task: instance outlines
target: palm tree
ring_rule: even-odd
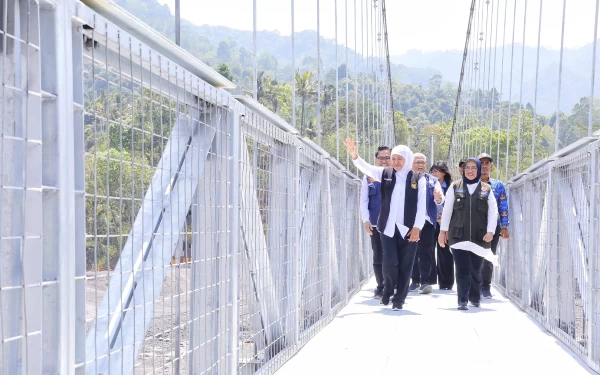
[[[307,71],[301,74],[298,70],[295,76],[296,84],[296,93],[301,99],[301,134],[303,134],[305,122],[305,112],[306,101],[313,97],[317,94],[316,89],[316,83],[312,79],[315,72]]]

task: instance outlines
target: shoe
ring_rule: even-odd
[[[471,306],[478,308],[480,307],[480,302],[476,302],[470,301]]]
[[[383,293],[380,299],[380,304],[386,306],[389,304],[390,296]]]
[[[447,286],[443,285],[445,286],[441,286],[440,285],[439,290],[452,290],[453,287],[451,286]]]
[[[402,310],[403,306],[400,302],[401,301],[394,301],[392,306],[392,310],[397,311]]]
[[[486,298],[488,299],[492,298],[492,294],[491,294],[490,290],[487,290],[483,289],[482,288],[481,293],[482,298]]]
[[[422,294],[428,294],[432,293],[432,289],[433,289],[431,285],[426,284],[422,284],[420,288],[419,289],[419,293]]]
[[[409,288],[409,292],[417,292],[420,286],[420,285],[421,284],[417,283],[414,282],[410,284]]]
[[[374,299],[380,299],[383,295],[382,291],[378,289],[376,289],[373,296]]]
[[[458,308],[458,310],[468,310],[467,305],[466,303],[459,303]]]

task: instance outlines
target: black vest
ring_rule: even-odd
[[[481,181],[471,195],[462,180],[453,183],[455,201],[449,227],[449,243],[450,247],[460,242],[469,241],[488,249],[491,247],[491,242],[484,242],[483,238],[487,232],[488,216],[488,197],[492,191],[490,185]]]
[[[386,167],[382,173],[381,190],[381,195],[382,203],[377,225],[378,229],[382,234],[385,230],[390,212],[392,194],[396,183],[396,177],[394,167]],[[411,171],[407,174],[404,201],[404,225],[410,229],[413,228],[416,216],[418,197],[418,181],[424,175],[421,173],[414,173]]]

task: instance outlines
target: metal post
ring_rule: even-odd
[[[595,147],[590,147],[591,152],[590,169],[590,192],[589,219],[587,248],[588,252],[587,256],[588,262],[588,294],[587,309],[586,313],[587,317],[586,327],[587,335],[587,348],[588,364],[592,365],[595,361],[594,350],[594,330],[596,316],[595,313],[595,295],[597,288],[597,281],[596,277],[597,269],[597,254],[593,251],[598,247],[593,245],[597,242],[598,218],[598,206],[595,201],[598,189],[598,146],[594,144]]]
[[[548,169],[547,194],[548,198],[546,204],[548,205],[547,214],[548,221],[546,239],[546,243],[548,247],[546,253],[546,271],[545,275],[546,281],[546,287],[543,289],[545,294],[544,299],[546,307],[545,316],[545,325],[547,329],[550,327],[551,294],[550,292],[551,288],[551,279],[552,273],[551,256],[553,248],[552,233],[555,227],[553,221],[555,216],[554,211],[553,170],[554,162],[550,162],[547,167]]]
[[[230,219],[230,232],[228,256],[229,258],[229,299],[228,303],[231,305],[229,323],[230,321],[228,346],[229,360],[229,368],[228,373],[231,375],[237,375],[238,365],[239,361],[238,356],[239,325],[238,322],[239,317],[238,312],[239,278],[239,243],[240,235],[239,231],[240,225],[240,160],[241,136],[240,115],[238,109],[236,108],[232,111],[230,124],[231,128],[230,148],[229,152],[231,160],[230,178],[230,200],[229,204],[231,208]]]
[[[292,78],[291,76],[292,84],[292,125],[295,129],[297,127],[296,118],[296,85],[295,76],[296,72],[295,61],[295,39],[294,35],[295,31],[295,27],[294,18],[295,20],[294,11],[294,0],[291,0],[291,49],[292,54],[291,58],[292,70]]]
[[[302,267],[302,261],[301,234],[300,232],[302,220],[301,216],[302,212],[301,208],[304,197],[300,194],[300,158],[301,142],[297,139],[296,145],[293,149],[294,159],[294,166],[292,183],[294,184],[290,191],[295,195],[293,211],[293,216],[296,220],[293,226],[294,230],[294,235],[293,239],[294,243],[294,256],[292,260],[293,264],[294,292],[294,297],[292,300],[295,306],[291,315],[294,320],[294,330],[293,343],[298,343],[300,340],[300,325],[304,317],[302,307],[302,283],[304,275],[301,271]]]
[[[54,12],[56,57],[56,118],[58,154],[57,182],[58,190],[58,218],[59,273],[60,335],[59,341],[60,363],[60,373],[64,375],[75,374],[75,313],[75,275],[76,245],[74,228],[75,224],[75,196],[74,192],[75,176],[73,160],[74,151],[73,90],[73,57],[71,11],[71,3],[66,1],[59,1]]]
[[[321,146],[322,144],[322,137],[321,114],[321,63],[320,40],[320,0],[317,0],[317,86],[317,119],[318,145]]]
[[[430,165],[431,167],[434,163],[434,137],[432,134],[430,137],[430,157],[431,157],[430,161]]]
[[[180,0],[175,0],[175,41],[176,45],[180,46],[181,44],[181,38],[180,40],[181,34],[181,26],[180,28],[181,21]]]
[[[253,69],[254,73],[253,86],[253,98],[258,101],[258,82],[257,84],[258,77],[257,58],[258,60],[257,53],[257,7],[256,0],[253,0]],[[292,37],[293,39],[293,34]]]

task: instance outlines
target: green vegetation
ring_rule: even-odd
[[[85,159],[87,258],[87,269],[106,269],[116,264],[167,142],[178,112],[184,111],[171,99],[125,79],[115,71],[106,71],[87,63],[85,79]],[[369,141],[358,147],[370,159],[378,144],[381,120],[374,100],[376,93],[385,90],[380,84],[382,77],[355,71],[353,65],[335,65],[335,45],[329,40],[322,39],[322,55],[319,61],[307,52],[316,39],[316,32],[302,32],[296,37],[297,69],[292,71],[288,47],[289,39],[276,33],[260,32],[260,38],[268,44],[269,50],[259,50],[257,86],[257,100],[291,124],[293,111],[292,94],[295,87],[296,127],[304,135],[316,142],[321,141],[322,147],[332,155],[337,155],[339,141],[347,136]],[[467,129],[454,135],[454,142],[460,142],[475,155],[484,150],[501,150],[497,166],[504,177],[507,161],[502,159],[509,149],[508,176],[517,171],[516,151],[519,146],[521,154],[518,170],[522,171],[530,165],[534,149],[536,161],[554,152],[556,113],[546,116],[538,114],[535,123],[532,105],[501,102],[497,91],[471,93],[471,101],[459,118],[457,129]],[[445,160],[449,149],[456,90],[453,84],[444,81],[441,75],[425,69],[410,70],[396,64],[393,68],[395,77],[403,79],[393,81],[395,138],[397,143],[409,143],[413,150],[429,156],[431,138],[435,143],[434,156],[435,160]],[[249,95],[253,89],[253,73],[251,49],[251,33],[219,27],[197,26],[182,20],[182,46],[195,56],[209,64]],[[168,7],[159,5],[155,0],[118,0],[117,3],[168,37],[172,34],[174,23]],[[586,135],[590,101],[584,97],[572,109],[570,115],[560,113],[559,146],[563,147]],[[600,129],[600,100],[594,100],[594,130]],[[342,164],[347,163],[343,146],[338,150]],[[262,205],[269,205],[264,191],[259,198]],[[264,171],[258,176],[262,181],[268,173]]]

